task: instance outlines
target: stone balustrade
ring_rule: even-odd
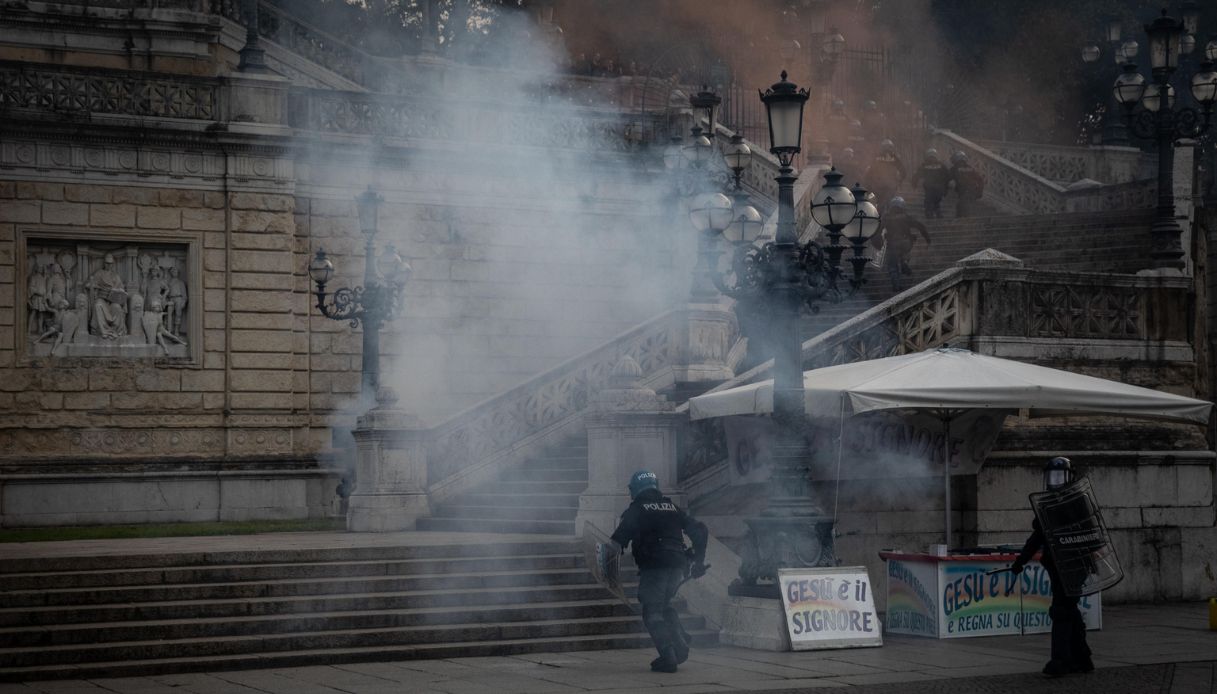
[[[1089,179],[1110,185],[1130,182],[1152,177],[1152,157],[1147,158],[1138,148],[1110,146],[1088,147],[988,140],[975,140],[976,143],[1003,158],[1054,182],[1065,185],[1084,179]]]
[[[1153,362],[1190,361],[1187,308],[1190,279],[1030,270],[1019,261],[991,249],[967,258],[922,283],[803,343],[803,366],[807,369],[900,355],[948,345],[1010,358],[1126,359]],[[726,465],[726,445],[721,430],[699,422],[691,429],[678,462],[683,481],[695,487]],[[768,361],[708,391],[715,392],[771,378],[772,361]],[[688,411],[685,403],[677,411]]]
[[[217,120],[222,117],[223,92],[219,80],[127,71],[74,68],[65,66],[39,67],[17,62],[3,61],[0,65],[0,109],[52,112],[65,116],[87,116],[91,114],[114,114],[181,119]]]
[[[991,249],[970,257],[914,287],[803,343],[803,367],[808,369],[911,353],[945,345],[971,348],[998,338],[1019,341],[1048,339],[1059,341],[1062,349],[1070,348],[1068,340],[1113,340],[1111,347],[1131,350],[1126,356],[1137,357],[1160,348],[1165,340],[1180,348],[1187,343],[1187,299],[1191,278],[1165,278],[1107,274],[1034,270],[1022,267],[1022,262]],[[770,378],[770,360],[716,387],[713,392]]]
[[[1156,179],[1131,180],[1111,185],[1068,187],[1047,178],[1017,163],[986,147],[948,131],[940,130],[934,133],[932,142],[942,152],[962,151],[968,154],[970,163],[987,179],[984,194],[985,200],[1006,212],[1016,214],[1044,214],[1152,207],[1156,199]],[[1070,165],[1061,159],[1057,171],[1063,171],[1072,166],[1079,170],[1083,163],[1075,158]],[[1025,159],[1034,158],[1032,154],[1018,155]],[[1125,162],[1122,166],[1132,170],[1131,163]],[[1087,162],[1086,166],[1099,166]],[[1189,190],[1191,184],[1183,183]],[[1014,147],[1007,152],[1016,152]]]
[[[391,95],[312,89],[293,89],[290,97],[289,124],[295,128],[325,133],[445,140],[458,139],[464,141],[626,153],[644,143],[625,138],[627,126],[637,127],[639,136],[654,138],[661,130],[662,115],[637,115],[626,121],[619,113],[566,106],[555,108],[552,116],[539,118],[534,107],[465,103],[458,109],[434,100]],[[511,135],[504,141],[503,133]]]
[[[687,372],[689,364],[719,364],[719,373],[706,375],[717,380],[730,371],[738,335],[734,322],[721,320],[721,314],[730,315],[724,306],[695,305],[664,313],[593,350],[545,372],[524,383],[464,411],[429,430],[427,459],[431,501],[435,503],[493,477],[500,468],[522,460],[581,431],[583,416],[593,396],[611,382],[615,367],[626,357],[639,366],[639,385],[658,390],[690,377]]]

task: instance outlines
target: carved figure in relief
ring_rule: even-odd
[[[34,339],[34,343],[42,342],[50,337],[60,335],[62,331],[62,315],[67,309],[67,303],[64,299],[60,304],[53,305],[50,314],[52,317],[50,324],[38,337]]]
[[[81,325],[84,324],[82,310],[87,304],[87,298],[82,294],[76,297],[77,302],[75,308],[71,307],[65,298],[59,298],[52,307],[54,319],[52,325],[33,342],[37,343],[43,341],[54,335],[55,340],[51,348],[51,354],[55,354],[61,344],[72,344],[77,342]]]
[[[115,268],[115,257],[108,252],[103,259],[103,267],[92,273],[86,285],[93,294],[93,313],[90,323],[91,333],[105,339],[115,339],[127,333],[125,321],[127,294],[124,283]]]
[[[169,284],[164,278],[164,273],[160,267],[153,267],[150,271],[145,293],[145,304],[150,304],[153,299],[159,299],[163,304],[167,304],[167,298],[169,290]]]
[[[180,333],[183,314],[188,301],[187,288],[185,282],[180,278],[178,268],[174,266],[169,268],[169,275],[167,295],[168,323],[169,332],[175,334]]]
[[[75,295],[77,291],[75,278],[72,271],[76,264],[76,256],[70,252],[64,251],[57,256],[57,264],[61,269],[65,278],[65,298]]]
[[[40,263],[35,263],[33,271],[28,279],[27,290],[27,302],[29,310],[28,325],[31,333],[40,334],[48,328],[48,324],[52,317],[47,295],[48,289],[48,284],[44,266]]]
[[[128,306],[128,334],[138,338],[144,335],[143,321],[145,312],[144,309],[144,295],[139,293],[135,293],[130,296]]]
[[[48,291],[47,295],[48,305],[53,309],[61,305],[67,306],[67,282],[62,268],[56,261],[49,264],[49,273],[47,281]]]
[[[144,336],[147,343],[153,345],[159,344],[168,355],[167,339],[178,344],[185,344],[185,341],[165,328],[163,322],[163,315],[164,307],[160,298],[153,297],[143,314],[142,321]]]
[[[55,347],[61,342],[71,344],[84,342],[88,334],[88,297],[83,293],[76,293],[74,309],[64,312],[62,319],[62,331],[56,342]]]

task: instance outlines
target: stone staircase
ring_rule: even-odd
[[[418,519],[418,530],[477,532],[541,533],[573,536],[580,493],[587,487],[588,480],[586,439],[573,441],[506,471],[498,478],[437,506],[431,517]]]
[[[906,197],[913,214],[928,225],[932,245],[927,246],[919,235],[909,260],[913,275],[904,277],[904,288],[911,287],[953,265],[957,260],[990,247],[1023,260],[1027,267],[1070,271],[1133,273],[1147,266],[1148,236],[1153,210],[1041,215],[1012,215],[924,220],[919,195]],[[870,266],[867,271],[865,288],[839,304],[823,304],[817,313],[804,318],[803,339],[812,337],[891,297],[895,292],[885,271]]]
[[[639,617],[592,581],[577,541],[569,538],[453,534],[439,542],[395,546],[83,557],[6,561],[0,574],[0,681],[130,676],[178,672],[350,662],[642,647],[650,643]],[[701,618],[684,617],[696,645],[712,645],[717,638]],[[625,572],[629,593],[636,589],[636,574]]]

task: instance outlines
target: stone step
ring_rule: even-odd
[[[136,568],[174,567],[277,563],[362,561],[459,558],[582,553],[579,544],[573,539],[522,541],[514,540],[506,542],[489,539],[485,542],[465,543],[421,544],[405,546],[333,547],[311,549],[259,550],[116,555],[75,556],[8,559],[0,563],[0,574],[100,570]]]
[[[581,467],[561,468],[524,468],[512,470],[501,478],[501,481],[528,482],[581,482],[586,486],[588,479],[588,473],[585,460]]]
[[[631,615],[583,619],[441,625],[387,628],[329,630],[322,632],[311,632],[225,636],[189,639],[132,641],[101,644],[77,644],[31,648],[0,648],[0,662],[15,668],[45,665],[145,659],[224,656],[321,648],[338,649],[505,640],[563,638],[595,635],[645,633],[640,617]],[[703,629],[705,621],[700,618],[681,619],[688,629]]]
[[[484,506],[532,506],[550,508],[578,508],[578,493],[515,493],[471,492],[457,497],[456,501],[469,505]]]
[[[445,504],[434,510],[432,518],[462,518],[485,519],[556,521],[574,521],[578,511],[577,506],[555,507],[548,507],[513,505],[475,505],[467,503]],[[463,497],[460,501],[467,502]]]
[[[568,481],[550,482],[537,480],[527,481],[505,480],[499,480],[484,484],[472,491],[476,493],[545,494],[556,494],[561,493],[578,495],[584,491],[588,485],[586,481]],[[497,532],[512,532],[507,530]]]
[[[226,583],[215,583],[75,589],[61,589],[9,592],[2,595],[4,604],[12,608],[98,605],[115,604],[134,601],[159,602],[202,600],[258,599],[294,596],[450,590],[470,590],[539,585],[565,585],[591,582],[591,576],[584,567],[546,571],[520,570],[509,572],[486,571],[466,574],[446,573],[420,576],[311,579],[289,579]]]
[[[556,601],[597,600],[606,598],[606,590],[594,582],[585,584],[506,587],[485,589],[412,591],[331,595],[300,595],[255,599],[153,601],[106,605],[83,605],[13,608],[0,608],[0,628],[86,622],[115,622],[139,620],[159,620],[375,610],[419,609],[451,607],[477,608]]]
[[[525,466],[534,465],[547,465],[551,464],[556,465],[577,465],[586,461],[587,449],[586,445],[578,447],[573,447],[563,448],[552,453],[540,455],[530,459],[524,463]]]
[[[398,576],[452,573],[469,573],[485,567],[489,559],[498,570],[529,570],[570,569],[582,565],[582,555],[570,553],[560,554],[458,558],[450,559],[405,559],[401,560],[307,563],[284,563],[214,566],[75,571],[0,575],[0,591],[40,590],[121,586],[166,585],[198,583],[370,576]]]
[[[564,620],[636,616],[632,609],[615,599],[540,603],[525,606],[469,610],[462,607],[419,610],[359,611],[205,619],[151,620],[136,622],[108,622],[41,626],[35,629],[25,628],[0,629],[0,648],[13,649],[113,642],[204,638],[225,636],[450,625]]]
[[[402,646],[376,646],[341,649],[317,649],[272,653],[252,653],[229,656],[147,659],[82,664],[0,668],[0,681],[14,682],[66,678],[133,677],[172,673],[303,666],[324,662],[328,664],[342,663],[505,655],[542,652],[562,652],[647,647],[651,639],[644,633],[601,634],[540,639],[523,639]],[[708,647],[717,643],[717,631],[698,630],[691,632],[694,647]]]
[[[518,520],[467,518],[445,518],[431,517],[417,519],[417,529],[427,531],[466,532],[496,532],[574,535],[575,530],[574,521]]]

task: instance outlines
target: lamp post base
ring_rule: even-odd
[[[834,520],[818,515],[774,515],[745,519],[749,529],[748,542],[744,549],[739,578],[728,587],[728,595],[780,599],[777,575],[780,568],[828,567],[837,565],[833,537]]]

